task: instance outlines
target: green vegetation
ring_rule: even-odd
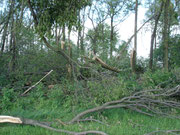
[[[0,0],[0,27],[0,135],[49,135],[64,134],[36,126],[21,124],[6,123],[1,121],[3,115],[12,116],[46,122],[53,128],[77,132],[92,130],[101,131],[110,135],[143,135],[151,132],[171,130],[178,130],[180,133],[180,119],[176,117],[180,115],[180,36],[179,32],[180,12],[180,1],[162,0],[145,1],[145,5],[141,1],[135,0]],[[135,18],[135,31],[128,41],[121,39],[119,26],[129,15],[133,14],[137,17],[139,6],[144,8],[147,7],[145,23],[141,27],[137,25],[139,18]],[[150,54],[149,58],[139,58],[139,52],[137,52],[138,44],[137,36],[144,26],[148,26],[149,31],[153,32],[151,38],[151,43],[146,43],[146,45],[151,44]],[[85,111],[88,112],[80,117],[75,117]],[[170,134],[170,132],[159,132],[156,134]],[[134,48],[130,47],[132,39],[134,42]]]
[[[109,78],[106,80],[104,79],[98,83],[93,82],[89,82],[86,87],[90,90],[85,90],[84,88],[79,86],[75,83],[73,84],[67,80],[51,89],[47,89],[42,83],[40,84],[29,93],[27,97],[19,97],[20,92],[14,91],[13,89],[3,88],[1,92],[3,96],[2,95],[0,99],[1,109],[0,111],[1,115],[6,115],[24,117],[26,118],[49,122],[52,122],[52,126],[58,128],[73,131],[98,130],[103,131],[111,135],[122,134],[126,135],[127,134],[131,135],[136,134],[143,135],[143,134],[158,130],[172,130],[176,129],[178,130],[180,123],[179,119],[173,119],[162,117],[152,117],[148,116],[126,109],[121,108],[97,112],[95,113],[89,114],[85,117],[91,117],[94,119],[98,120],[102,123],[92,121],[82,122],[76,124],[70,125],[64,125],[58,121],[66,122],[70,120],[77,114],[87,109],[92,108],[106,102],[119,99],[143,88],[153,88],[160,84],[159,87],[166,88],[170,87],[166,83],[171,84],[171,87],[176,86],[179,83],[178,78],[180,77],[178,74],[179,68],[171,72],[157,71],[153,73],[148,71],[141,76],[141,81],[140,82],[136,80],[136,76],[132,77],[123,76],[119,75],[118,79],[114,84],[114,80]],[[1,124],[1,129],[0,131],[2,135],[8,134],[9,135],[13,135],[15,134],[22,135],[30,132],[32,134],[58,134],[58,133],[37,127],[17,125],[7,124]],[[75,92],[79,93],[77,99]],[[81,93],[83,89],[85,93]]]

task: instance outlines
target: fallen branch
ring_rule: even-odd
[[[114,72],[120,73],[122,71],[118,69],[111,66],[107,64],[101,59],[95,55],[93,55],[95,56],[91,59],[85,56],[84,55],[84,59],[87,59],[84,61],[87,61],[89,63],[93,63],[93,64],[97,63],[101,65],[101,67]]]
[[[40,122],[35,120],[22,118],[10,116],[0,116],[0,123],[8,123],[21,124],[28,125],[37,126],[48,129],[54,131],[62,133],[64,133],[72,135],[81,135],[92,134],[107,135],[106,133],[99,131],[95,131],[91,130],[91,131],[78,132],[74,132],[61,129],[57,129],[49,126],[48,125],[43,123],[44,122]]]
[[[179,135],[180,131],[180,130],[157,130],[159,131],[154,131],[143,135],[156,135],[157,133],[161,133],[166,134],[164,133],[168,134],[171,133],[171,134]],[[177,134],[177,133],[178,133],[179,134]]]
[[[42,78],[36,83],[32,86],[28,88],[25,92],[20,95],[23,96],[26,94],[33,88],[37,85],[45,78],[50,74],[52,74],[50,73],[54,71],[52,70],[50,71]]]
[[[122,98],[122,99],[105,103],[103,105],[90,109],[80,113],[73,118],[70,122],[67,122],[70,124],[80,121],[81,118],[86,115],[90,113],[96,112],[109,109],[118,108],[127,108],[132,110],[149,116],[153,116],[158,115],[165,116],[173,118],[180,118],[180,117],[179,117],[175,115],[171,115],[170,112],[173,109],[179,109],[180,111],[180,103],[176,101],[172,100],[171,100],[170,96],[180,92],[180,85],[179,85],[174,88],[170,89],[159,89],[145,90],[138,92],[135,93],[131,96]]]
[[[116,73],[122,72],[120,70],[115,68],[108,65],[102,60],[98,57],[96,56],[94,56],[93,59],[94,60],[98,63],[104,68],[114,72],[118,72]]]

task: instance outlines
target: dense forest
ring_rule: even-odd
[[[79,135],[93,134],[106,135],[149,135],[180,134],[180,0],[1,0],[0,3],[0,135],[49,135],[64,134]],[[146,38],[146,47],[150,48],[147,58],[139,57],[141,52],[137,51],[140,46],[139,35],[143,30],[151,34],[149,43]],[[128,40],[121,39],[122,32],[119,26],[127,20],[130,15],[135,19],[128,26],[133,26],[134,31]],[[141,8],[145,9],[143,22],[139,23],[141,18],[138,11]]]

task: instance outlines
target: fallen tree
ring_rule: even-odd
[[[180,85],[170,89],[156,89],[144,90],[136,92],[130,96],[122,98],[122,99],[114,101],[107,102],[100,106],[86,110],[78,114],[70,121],[66,123],[65,124],[65,125],[69,125],[78,122],[86,121],[90,119],[83,119],[86,115],[92,113],[105,110],[117,108],[125,108],[150,116],[158,116],[156,115],[172,118],[180,118],[177,113],[172,113],[173,110],[180,110],[180,102],[176,101],[171,97],[173,96],[180,92]],[[46,123],[42,122],[39,122],[34,120],[16,117],[8,116],[0,116],[0,123],[12,123],[29,125],[38,126],[51,130],[58,132],[61,132],[73,135],[77,135],[94,134],[106,135],[106,133],[99,131],[93,131],[75,132],[58,129],[51,127]],[[171,130],[170,132],[178,131],[176,130]],[[147,134],[153,134],[154,132],[150,133]]]
[[[144,90],[137,92],[130,96],[122,98],[122,99],[114,101],[107,102],[102,105],[85,111],[80,113],[73,118],[70,122],[67,123],[71,124],[77,122],[81,120],[81,118],[90,113],[101,111],[109,109],[118,108],[127,108],[134,111],[150,116],[154,116],[157,115],[169,117],[174,118],[180,118],[174,114],[175,115],[171,114],[172,109],[176,109],[180,110],[180,103],[176,101],[171,98],[170,97],[180,92],[180,85],[177,86],[171,89],[158,89]]]
[[[107,135],[106,133],[99,131],[93,131],[95,130],[80,132],[74,132],[61,129],[57,129],[49,126],[49,124],[44,122],[40,122],[35,120],[22,118],[18,117],[8,116],[0,116],[0,123],[12,123],[17,124],[28,125],[37,126],[48,129],[54,131],[62,133],[64,133],[72,135],[81,135],[92,134]]]

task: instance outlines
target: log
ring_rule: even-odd
[[[64,133],[72,135],[81,135],[92,134],[107,135],[107,134],[101,131],[89,130],[90,131],[77,132],[69,131],[61,129],[57,129],[49,126],[49,124],[44,122],[40,122],[35,120],[23,118],[18,117],[8,116],[0,115],[0,123],[10,123],[19,124],[28,125],[37,126],[48,129],[54,131],[62,133]]]

